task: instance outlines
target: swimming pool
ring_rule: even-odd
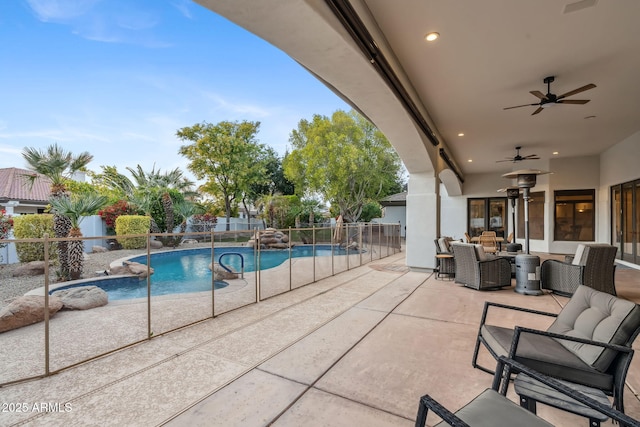
[[[151,254],[151,263],[154,273],[151,277],[151,296],[211,291],[211,271],[209,267],[211,260],[211,248],[191,249],[159,252]],[[134,277],[107,277],[59,288],[57,290],[80,286],[98,286],[107,292],[110,301],[140,298],[145,298],[147,294],[147,282]],[[216,247],[214,251],[215,260],[219,263],[222,256],[222,264],[239,273],[244,259],[244,272],[255,272],[254,249],[250,247]],[[259,269],[263,270],[279,266],[289,258],[289,250],[261,250],[260,255]],[[301,257],[309,257],[314,255],[314,247],[310,245],[294,246],[291,251],[292,258]],[[331,256],[332,250],[330,245],[315,245],[315,256]],[[127,260],[147,265],[147,255],[140,255]],[[229,285],[223,281],[215,281],[215,289],[220,289]],[[333,255],[347,255],[345,250],[334,248]]]

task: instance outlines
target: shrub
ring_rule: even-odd
[[[151,218],[147,216],[133,215],[122,215],[116,218],[115,224],[116,236],[122,236],[136,234],[146,234],[149,230]],[[134,238],[119,238],[117,239],[124,249],[137,249],[146,247],[146,237],[136,237]]]
[[[0,240],[6,239],[10,231],[13,226],[13,220],[10,215],[7,215],[5,210],[0,210]]]
[[[98,212],[98,215],[105,221],[107,228],[107,232],[111,234],[115,232],[115,228],[116,220],[119,216],[124,215],[128,215],[137,214],[136,209],[129,204],[126,200],[121,200],[111,205],[106,207]]]
[[[43,238],[46,233],[51,237],[55,237],[53,225],[53,214],[33,214],[31,215],[23,215],[14,217],[13,221],[14,239]],[[29,243],[23,242],[21,243],[16,243],[16,251],[21,262],[39,261],[44,260],[44,243]],[[57,246],[56,242],[50,243],[48,251],[50,260],[56,260],[58,255]]]

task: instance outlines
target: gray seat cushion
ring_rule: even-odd
[[[552,425],[511,401],[504,396],[491,389],[487,389],[473,400],[454,414],[470,426],[479,427],[510,427],[514,426],[523,427],[548,427]],[[436,425],[439,427],[450,425],[444,421]]]
[[[621,299],[607,293],[597,291],[589,287],[580,285],[572,297],[553,323],[548,329],[549,332],[592,340],[611,344],[626,345],[633,334],[640,325],[640,306],[630,301]],[[616,351],[600,347],[563,340],[558,341],[586,363],[605,373],[617,355]]]
[[[612,390],[614,379],[612,375],[600,371],[586,363],[579,357],[553,338],[534,334],[521,333],[517,352],[514,359],[519,362],[549,376],[564,379],[576,383],[605,390]],[[506,328],[484,324],[481,330],[481,335],[488,347],[499,355],[508,356],[514,332],[513,328]]]

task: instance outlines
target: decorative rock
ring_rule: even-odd
[[[141,279],[145,279],[147,276],[147,265],[135,262],[124,261],[122,266],[112,267],[109,271],[109,275],[134,275]],[[154,273],[153,268],[149,268],[150,275]]]
[[[287,249],[293,245],[289,243],[289,238],[287,234],[272,228],[268,228],[262,231],[258,231],[247,241],[246,246],[257,247],[258,237],[262,248],[267,249]]]
[[[44,296],[29,295],[17,298],[8,305],[0,310],[0,332],[3,332],[43,321],[45,317],[45,300]],[[58,297],[52,296],[49,299],[49,315],[51,316],[61,309],[63,305],[62,301]]]
[[[218,263],[215,263],[213,273],[214,271],[214,280],[238,279],[238,275],[239,274],[230,272],[221,267]],[[211,271],[211,264],[209,264],[209,268]]]
[[[157,240],[151,240],[150,243],[151,248],[158,249],[162,248],[163,247],[163,243]]]
[[[96,245],[92,247],[92,252],[95,253],[103,253],[108,251],[108,249],[102,246]]]
[[[21,277],[32,276],[43,275],[45,270],[45,261],[32,261],[19,266],[12,273],[13,277]]]
[[[72,310],[83,310],[106,305],[108,302],[108,294],[100,288],[96,286],[85,286],[81,287],[76,287],[53,292],[53,296],[59,297],[63,304],[63,309]]]
[[[290,246],[286,243],[284,242],[282,243],[274,243],[269,245],[269,248],[274,249],[288,249],[289,247]]]

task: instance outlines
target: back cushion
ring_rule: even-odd
[[[439,247],[441,252],[450,252],[449,247],[446,241],[446,238],[442,237],[438,239],[438,245]]]
[[[584,255],[585,249],[585,245],[583,244],[579,244],[576,250],[576,252],[572,262],[573,265],[585,265],[582,263],[582,259]]]
[[[485,261],[489,259],[482,245],[480,244],[474,244],[476,255],[477,260],[480,261]]]
[[[627,345],[628,341],[640,325],[640,306],[630,301],[621,299],[607,293],[597,291],[589,287],[580,285],[565,307],[564,307],[548,330],[550,332],[606,343],[622,345]],[[562,345],[574,353],[585,362],[601,372],[606,372],[617,353],[613,350],[600,347],[563,340],[559,340]]]

